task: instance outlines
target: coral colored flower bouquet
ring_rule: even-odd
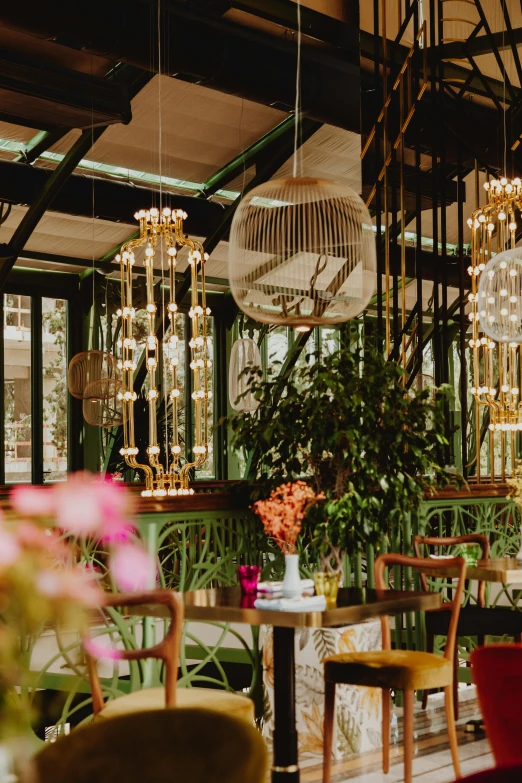
[[[14,487],[10,497],[10,507],[0,514],[0,741],[25,732],[34,716],[31,707],[31,656],[36,641],[45,629],[74,630],[83,635],[90,614],[101,606],[103,598],[99,573],[90,554],[98,548],[108,553],[108,572],[115,585],[123,590],[143,589],[155,581],[155,565],[135,538],[129,496],[123,487],[97,479],[90,473],[76,473],[66,482],[46,488],[26,486]]]
[[[307,511],[311,506],[325,498],[323,493],[316,494],[312,488],[304,481],[299,480],[278,486],[266,500],[259,500],[252,505],[252,509],[260,517],[266,534],[274,539],[285,555],[296,553],[296,544],[298,536],[301,531],[302,523]]]

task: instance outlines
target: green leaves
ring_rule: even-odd
[[[296,367],[284,381],[276,377],[265,381],[257,373],[251,377],[251,388],[261,404],[253,414],[236,413],[230,420],[233,436],[232,447],[251,451],[261,442],[261,456],[255,469],[264,497],[281,482],[307,477],[316,491],[324,491],[327,501],[309,510],[305,523],[306,531],[318,550],[325,552],[330,544],[347,549],[381,541],[392,533],[407,515],[415,514],[426,490],[449,482],[449,473],[437,461],[441,445],[445,445],[443,406],[449,392],[442,387],[434,395],[427,390],[405,391],[402,383],[404,372],[396,363],[387,361],[369,346],[363,351],[347,347],[327,356],[317,357],[312,364]]]

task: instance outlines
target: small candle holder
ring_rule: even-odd
[[[257,592],[257,587],[260,579],[261,567],[252,565],[243,565],[237,567],[238,578],[241,589],[242,595],[255,595]]]
[[[460,556],[462,556],[466,562],[467,566],[473,567],[477,565],[477,561],[480,559],[482,550],[480,544],[474,543],[467,543],[461,545],[459,551]]]
[[[339,572],[335,573],[323,572],[316,572],[314,575],[315,595],[324,595],[328,606],[335,606],[337,599],[341,574]]]

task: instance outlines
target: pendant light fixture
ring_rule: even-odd
[[[231,228],[229,246],[229,280],[233,296],[239,308],[255,320],[268,324],[293,326],[298,331],[309,331],[312,327],[343,322],[360,314],[368,304],[376,288],[376,250],[370,215],[362,199],[348,186],[321,179],[297,176],[300,105],[300,0],[297,0],[298,32],[293,177],[266,182],[251,190],[243,199],[235,213]]]
[[[189,471],[204,464],[208,456],[209,426],[208,411],[212,393],[209,387],[209,379],[211,363],[207,351],[208,345],[210,308],[206,305],[204,263],[207,257],[200,243],[186,236],[183,225],[187,216],[185,212],[165,207],[160,214],[159,209],[142,210],[134,216],[140,223],[140,237],[123,244],[116,260],[120,262],[121,286],[121,308],[116,312],[122,319],[121,339],[118,344],[121,354],[119,365],[123,381],[118,397],[123,407],[123,423],[124,445],[120,452],[129,467],[143,472],[145,479],[144,497],[160,497],[193,494],[194,490],[189,487]],[[188,248],[188,263],[191,270],[191,306],[189,312],[191,331],[189,343],[192,397],[194,410],[195,442],[192,455],[185,454],[180,432],[179,412],[183,402],[178,371],[181,355],[177,321],[180,316],[175,298],[176,284],[176,258],[180,248]],[[134,406],[137,396],[133,386],[134,382],[136,343],[133,326],[136,311],[133,305],[132,290],[133,267],[137,264],[143,264],[146,276],[147,314],[147,334],[144,348],[147,373],[148,431],[147,463],[138,461],[139,451],[135,439]],[[157,407],[160,395],[157,382],[161,361],[168,364],[170,372],[170,388],[166,404],[168,420],[171,415],[172,431],[169,453],[163,454],[158,438]],[[170,295],[163,311],[156,301],[154,287],[154,259],[162,254],[168,261]],[[169,335],[164,344],[157,336],[157,317],[167,319],[170,325]],[[185,399],[185,409],[189,408]]]

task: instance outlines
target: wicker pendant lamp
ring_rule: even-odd
[[[230,358],[229,371],[229,394],[230,404],[234,411],[255,411],[260,403],[254,397],[249,388],[249,375],[246,368],[261,368],[261,356],[256,342],[249,338],[240,338],[233,344]]]
[[[238,207],[231,228],[229,248],[229,279],[234,298],[240,309],[255,320],[269,324],[294,326],[298,331],[307,331],[312,327],[343,322],[358,315],[365,309],[376,288],[376,258],[375,241],[369,212],[358,194],[347,186],[321,179],[293,177],[263,183],[248,193]]]
[[[111,354],[97,350],[90,350],[75,355],[70,362],[68,372],[68,388],[71,395],[77,399],[85,399],[86,397],[109,398],[118,392],[121,385],[121,374],[118,368],[118,360]],[[86,389],[89,385],[89,395],[86,395]]]
[[[83,415],[86,422],[90,425],[105,428],[111,428],[123,425],[123,411],[122,404],[118,397],[121,385],[121,381],[113,379],[106,378],[104,379],[90,382],[86,387],[84,391],[83,406]]]

